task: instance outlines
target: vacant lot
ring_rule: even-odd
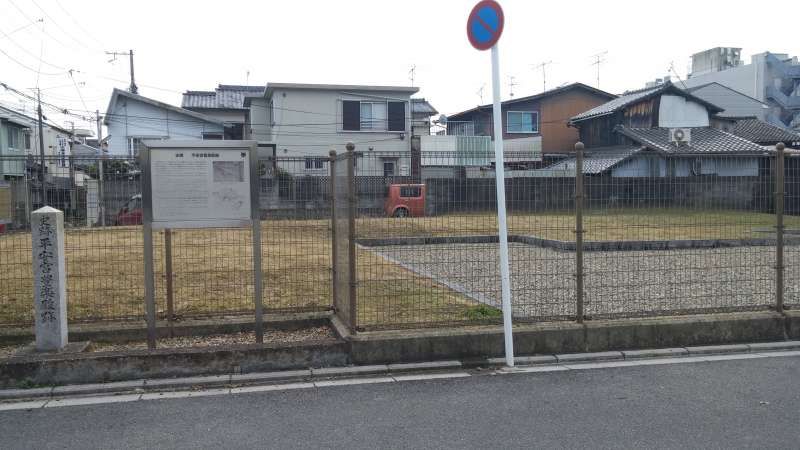
[[[71,320],[140,319],[144,314],[143,291],[142,235],[140,227],[115,227],[103,229],[77,229],[67,231],[67,254],[69,313]],[[252,308],[251,248],[249,230],[223,230],[173,231],[173,267],[175,312],[183,316],[251,312]],[[365,249],[358,249],[359,323],[365,326],[385,326],[477,320],[495,316],[473,299]],[[325,220],[277,220],[263,222],[262,255],[265,289],[264,305],[268,311],[296,311],[329,309],[331,304],[330,278],[331,268],[329,223]],[[731,211],[627,210],[587,212],[585,218],[586,240],[637,240],[765,237],[773,234],[774,219],[773,215]],[[32,296],[30,235],[26,233],[0,235],[0,324],[29,323],[32,319]],[[439,236],[496,233],[496,217],[492,214],[442,216],[410,219],[364,218],[357,221],[358,237]],[[574,216],[569,211],[561,213],[533,214],[512,214],[509,218],[510,232],[566,240],[574,240]],[[166,307],[163,232],[155,237],[156,276],[158,311],[163,317]],[[491,269],[495,263],[490,251],[452,256],[465,260],[483,260]],[[529,289],[539,289],[546,300],[559,294],[535,283]],[[800,226],[800,221],[793,217],[786,221],[790,228]],[[571,272],[554,271],[553,275],[571,279]],[[419,251],[440,252],[435,247]],[[485,290],[495,289],[487,283]]]

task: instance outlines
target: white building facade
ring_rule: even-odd
[[[108,152],[112,155],[134,157],[141,148],[144,139],[224,139],[224,123],[200,113],[181,108],[122,90],[114,89],[104,120],[108,134]]]
[[[293,164],[285,168],[294,174],[323,175],[328,173],[327,161],[330,150],[343,153],[347,142],[352,142],[356,145],[357,171],[360,175],[391,176],[409,176],[412,143],[411,98],[419,89],[415,87],[278,83],[268,83],[263,96],[246,98],[245,103],[250,112],[245,128],[245,138],[259,141],[261,145],[270,145],[277,157],[297,157],[303,159],[303,164]],[[368,157],[371,153],[378,156]]]

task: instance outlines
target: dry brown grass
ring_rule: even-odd
[[[66,239],[70,320],[89,320],[139,318],[144,314],[143,288],[142,236],[140,227],[68,230]],[[173,250],[175,309],[179,315],[194,315],[245,312],[252,311],[251,247],[249,230],[226,230],[174,231]],[[331,304],[330,276],[331,268],[329,223],[325,220],[282,220],[263,222],[262,255],[265,288],[264,303],[268,311],[327,309]],[[447,288],[389,262],[368,250],[358,249],[359,323],[366,326],[389,323],[451,322],[466,320],[474,302]],[[635,240],[733,238],[765,237],[774,222],[773,215],[734,211],[624,210],[586,213],[586,240]],[[25,232],[0,236],[0,323],[29,323],[32,319],[32,292],[30,235]],[[496,217],[490,213],[405,219],[367,218],[357,220],[359,237],[438,236],[496,233]],[[574,218],[571,212],[543,214],[512,214],[509,218],[510,232],[566,240],[574,239]],[[158,311],[163,314],[166,310],[163,257],[163,233],[155,236],[156,283]],[[800,218],[787,218],[787,226],[800,227]]]

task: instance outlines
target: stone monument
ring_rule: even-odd
[[[31,227],[34,280],[35,326],[35,346],[37,351],[59,351],[64,349],[68,342],[67,317],[67,304],[63,212],[48,206],[33,211],[31,218]]]

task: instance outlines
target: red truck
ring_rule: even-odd
[[[117,213],[114,217],[113,225],[141,225],[143,217],[142,216],[143,211],[142,208],[142,197],[140,194],[131,197],[121,209]]]
[[[384,207],[385,213],[390,217],[423,217],[425,214],[425,202],[426,186],[423,184],[392,184],[389,188],[389,192]]]

